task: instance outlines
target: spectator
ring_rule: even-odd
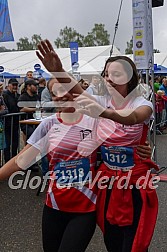
[[[20,112],[26,112],[28,116],[27,115],[28,119],[33,119],[33,113],[35,112],[36,108],[36,103],[39,99],[38,95],[37,94],[37,83],[35,80],[31,79],[30,79],[25,82],[25,92],[22,94],[20,96],[18,102],[19,100],[19,106],[21,106]],[[28,139],[30,136],[34,130],[34,129],[33,125],[28,125],[26,131],[26,127],[25,125],[21,125],[21,129]],[[21,102],[27,102],[27,105],[23,107]],[[26,116],[23,116],[23,119],[26,119]]]
[[[49,91],[49,86],[53,80],[56,81],[55,79],[51,78],[50,78],[47,83],[46,87],[45,88],[42,92],[41,97],[41,103],[43,110],[43,112],[47,114],[51,114],[55,112],[56,112],[56,110],[55,105],[53,108],[53,102],[52,97]]]
[[[34,119],[33,114],[35,113],[36,109],[36,102],[39,101],[39,98],[37,94],[37,88],[38,84],[35,80],[31,79],[30,79],[25,82],[25,92],[20,95],[18,102],[19,100],[19,106],[21,106],[20,112],[26,112],[27,114],[27,116],[22,116],[22,119],[26,119],[26,118],[30,119]],[[21,129],[24,134],[26,140],[29,138],[35,129],[36,127],[33,125],[28,125],[22,124],[21,127]],[[38,171],[39,169],[37,164],[35,164],[30,167],[30,169],[33,171]],[[24,103],[24,107],[22,107],[22,103]],[[26,103],[28,104],[25,104]]]
[[[12,157],[16,155],[18,150],[19,132],[19,117],[18,115],[16,116],[9,116],[5,118],[5,131],[6,147],[4,150],[4,156],[5,162],[9,161]],[[8,89],[3,93],[4,101],[8,109],[8,113],[10,114],[13,113],[17,113],[19,112],[19,108],[17,105],[18,100],[19,96],[18,91],[17,93],[18,87],[19,82],[15,79],[13,78],[8,81]]]
[[[44,78],[40,78],[39,80],[38,93],[39,98],[41,101],[41,95],[43,90],[45,89],[46,85],[46,79]]]
[[[5,142],[4,133],[4,129],[3,120],[2,116],[8,113],[8,112],[7,108],[4,102],[4,100],[2,96],[0,96],[0,151],[4,149],[6,145]],[[0,152],[0,165],[2,165],[1,154]]]
[[[159,89],[161,84],[160,83],[160,76],[156,76],[154,80],[155,81],[154,84],[154,91],[156,94]]]
[[[167,79],[165,78],[164,77],[162,85],[160,86],[159,90],[161,90],[165,92],[165,96],[167,96]],[[167,101],[165,101],[165,109],[166,111],[165,122],[164,126],[167,127]]]
[[[33,76],[33,71],[28,71],[26,74],[25,81],[27,80],[30,79],[34,79]],[[25,82],[24,82],[20,87],[20,93],[22,94],[25,90]]]
[[[3,92],[3,82],[0,81],[0,96],[2,96]]]
[[[84,91],[85,90],[89,87],[89,85],[88,80],[81,79],[79,82],[79,83]]]
[[[88,88],[87,87],[87,92],[91,95],[99,95],[100,91],[100,80],[99,76],[94,76],[93,75],[92,80]]]

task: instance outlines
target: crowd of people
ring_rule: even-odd
[[[18,170],[26,170],[35,162],[36,156],[40,153],[42,157],[47,157],[49,165],[46,172],[49,182],[42,218],[42,226],[43,248],[45,252],[84,252],[88,245],[95,231],[96,223],[100,226],[103,233],[104,241],[107,251],[111,252],[147,252],[153,233],[156,221],[158,209],[158,202],[156,192],[152,183],[151,168],[159,169],[150,159],[150,148],[146,142],[149,121],[152,117],[153,105],[140,94],[138,88],[138,74],[134,63],[126,56],[108,57],[100,78],[94,76],[90,85],[83,79],[78,82],[64,70],[61,61],[48,40],[41,42],[38,46],[37,56],[46,68],[53,76],[47,83],[40,94],[41,104],[44,110],[52,113],[52,115],[44,119],[35,130],[29,129],[27,135],[27,143],[23,150],[15,156],[11,156],[9,161],[0,168],[0,180],[5,179]],[[16,100],[22,103],[27,102],[33,103],[40,99],[37,93],[37,82],[31,78],[25,81],[21,94]],[[22,106],[18,108],[23,112],[27,112],[31,119],[35,110],[35,106]],[[144,189],[140,178],[148,174],[148,180]],[[97,153],[100,147],[101,163],[97,167]],[[125,182],[129,178],[127,189],[119,182]],[[56,73],[62,73],[61,77]],[[103,78],[103,84],[99,81]]]
[[[156,129],[157,129],[156,133],[159,134],[163,134],[165,129],[167,128],[167,78],[164,76],[156,76],[154,80],[155,101],[156,122]]]

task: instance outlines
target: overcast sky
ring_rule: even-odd
[[[43,39],[47,38],[53,42],[59,35],[59,31],[65,27],[66,25],[75,29],[81,34],[86,35],[93,27],[95,23],[103,23],[110,36],[110,40],[112,41],[114,32],[114,29],[118,14],[119,6],[121,0],[56,0],[8,0],[10,15],[15,42],[10,42],[0,43],[0,46],[4,46],[8,48],[16,48],[16,42],[22,37],[26,37],[30,38],[34,34],[41,34]],[[155,8],[153,10],[153,19],[154,41],[154,48],[158,49],[162,52],[167,52],[167,3],[163,7]],[[115,44],[121,51],[123,54],[126,47],[126,42],[129,41],[132,35],[132,0],[124,0],[116,39]]]

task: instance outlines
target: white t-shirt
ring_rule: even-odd
[[[39,150],[43,155],[48,154],[49,164],[49,170],[56,173],[50,176],[54,181],[53,186],[50,181],[46,199],[46,204],[50,207],[58,210],[70,212],[89,212],[95,210],[96,196],[96,187],[89,188],[89,179],[82,187],[78,187],[78,178],[81,174],[84,177],[91,171],[92,180],[95,176],[96,156],[96,150],[97,146],[96,139],[96,120],[84,115],[78,123],[74,124],[66,124],[61,121],[56,114],[43,120],[28,140],[27,142]],[[61,179],[69,177],[67,184],[72,183],[68,181],[76,182],[77,185],[73,185],[69,188],[60,188],[58,184]]]

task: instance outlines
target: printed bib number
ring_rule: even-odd
[[[86,175],[89,175],[90,167],[90,162],[88,158],[83,158],[83,159],[68,161],[63,161],[57,164],[54,169],[56,178],[57,184],[62,185],[75,185],[88,182],[89,180],[89,176]]]
[[[105,162],[111,166],[111,168],[116,169],[129,169],[133,167],[134,165],[133,152],[133,148],[129,147],[125,147],[113,146],[109,147],[101,146],[101,152],[104,163]]]

